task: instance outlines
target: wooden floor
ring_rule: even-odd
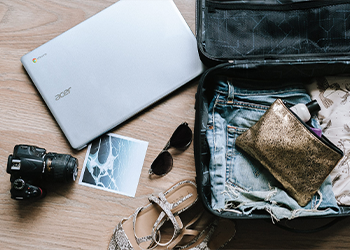
[[[175,128],[183,121],[187,121],[193,130],[195,113],[194,106],[198,78],[112,131],[117,134],[150,142],[148,148],[135,198],[124,196],[79,185],[77,181],[65,186],[53,184],[48,187],[48,195],[39,201],[31,202],[19,202],[10,198],[10,175],[6,173],[7,159],[16,144],[28,144],[46,148],[50,152],[70,154],[78,158],[80,175],[87,148],[77,151],[72,150],[22,66],[20,58],[25,54],[114,3],[114,0],[0,0],[0,249],[106,249],[113,230],[121,219],[132,214],[135,209],[148,203],[147,199],[150,194],[164,191],[173,184],[182,179],[195,177],[193,144],[183,153],[174,155],[174,168],[168,175],[159,179],[148,179],[148,168],[169,138]],[[346,218],[328,229],[317,233],[299,234],[283,230],[273,224],[271,220],[242,220],[236,221],[237,234],[225,249],[350,249],[350,219]],[[195,0],[174,0],[193,32],[195,28]],[[307,220],[307,226],[313,226],[321,221]]]

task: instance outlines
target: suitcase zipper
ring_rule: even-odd
[[[206,6],[211,10],[215,9],[230,10],[265,10],[278,11],[297,10],[313,8],[318,8],[333,5],[347,4],[350,2],[345,0],[321,1],[311,0],[307,1],[293,2],[284,2],[278,4],[276,3],[266,3],[266,1],[258,0],[245,1],[243,2],[240,0],[234,1],[236,0],[230,0],[226,1],[222,0],[206,0]]]

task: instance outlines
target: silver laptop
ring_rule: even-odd
[[[199,58],[197,50],[196,39],[172,0],[121,0],[22,57],[21,61],[38,90],[73,148],[80,149],[95,138],[105,133],[202,73],[204,68]]]

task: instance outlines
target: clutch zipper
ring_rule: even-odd
[[[309,125],[308,125],[297,116],[290,108],[291,107],[295,105],[288,102],[283,100],[284,101],[282,101],[285,106],[293,116],[297,118],[304,126],[305,127],[315,136],[319,139],[325,144],[331,148],[342,156],[344,155],[343,151],[336,146],[326,137],[322,134],[322,136],[320,137],[311,129]]]
[[[238,0],[239,1],[230,0],[226,1],[222,0],[206,0],[206,8],[207,6],[210,12],[216,9],[229,10],[264,10],[279,11],[298,10],[314,8],[317,8],[334,5],[347,4],[350,2],[343,0],[323,1],[317,1],[315,0],[295,2],[273,3],[266,3],[266,1],[258,0],[254,1],[249,1],[245,2]]]

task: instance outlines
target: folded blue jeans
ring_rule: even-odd
[[[238,87],[238,83],[234,85],[229,82],[221,81],[216,85],[214,96],[209,105],[209,117],[207,131],[207,138],[210,150],[210,162],[209,166],[211,189],[211,204],[213,209],[220,211],[231,211],[236,213],[250,215],[256,210],[266,210],[274,220],[291,219],[304,216],[319,216],[339,213],[339,208],[334,196],[330,177],[327,178],[309,203],[304,207],[299,206],[297,202],[286,193],[280,183],[257,161],[234,146],[236,138],[256,123],[274,101],[279,98],[293,104],[311,102],[310,97],[302,84],[286,83],[282,86],[278,87],[264,85],[264,89]],[[313,117],[311,122],[313,127],[320,128],[317,118]]]

